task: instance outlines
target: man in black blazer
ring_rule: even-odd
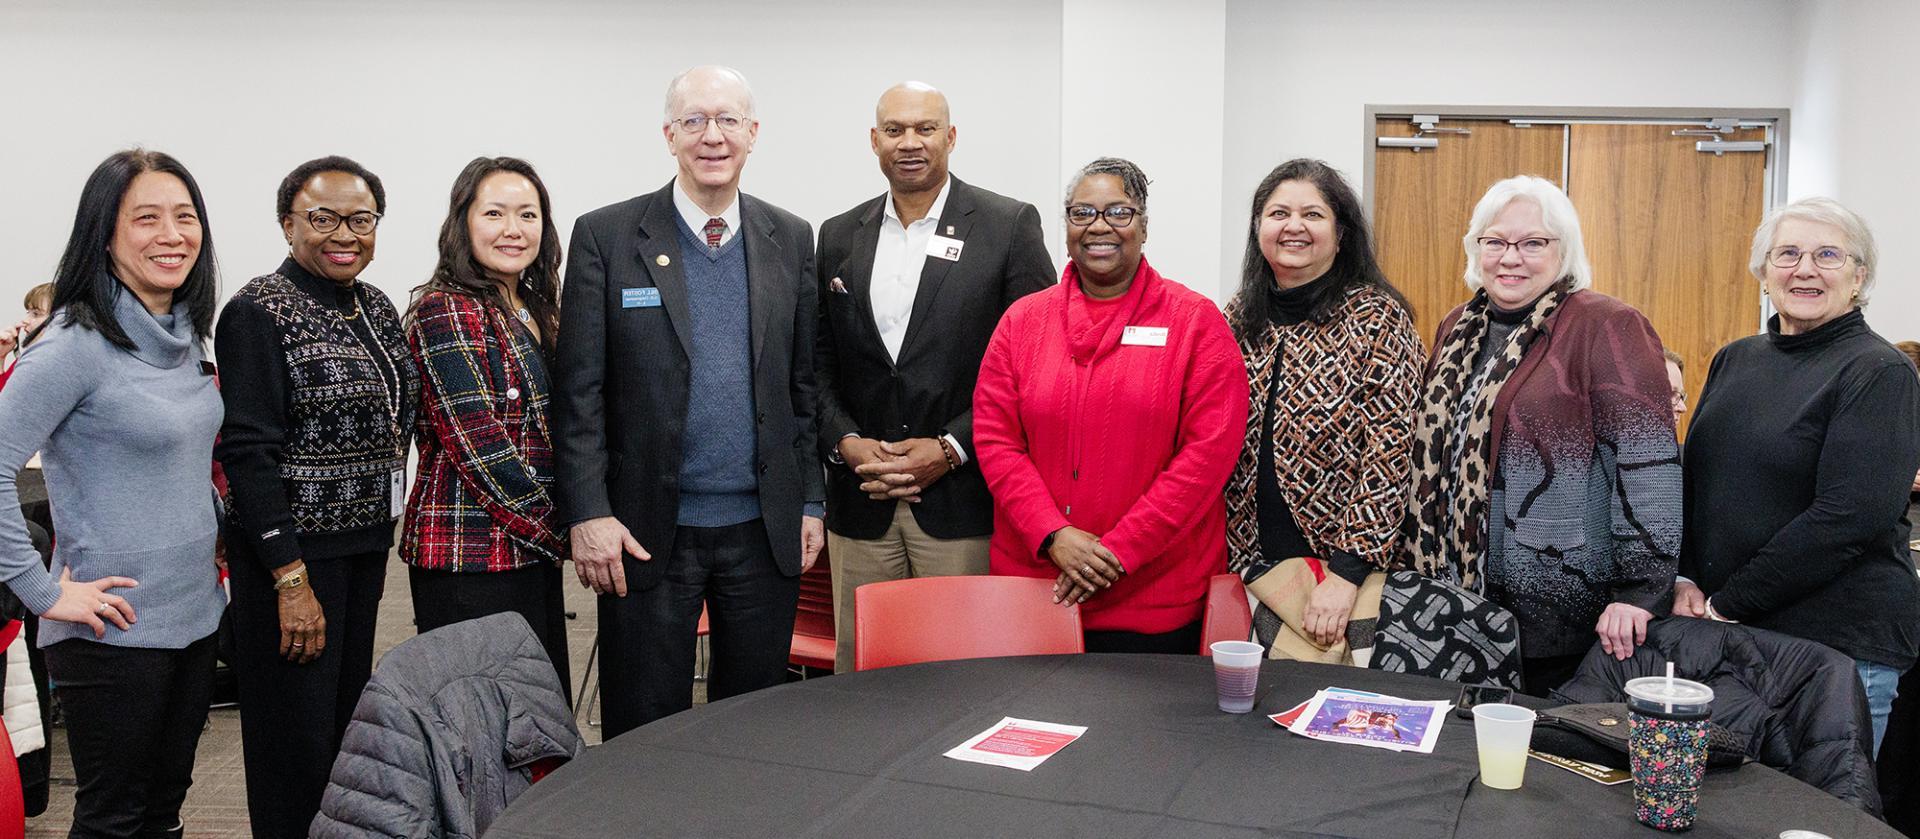
[[[816,308],[810,225],[798,217],[738,191],[740,172],[757,134],[751,90],[737,70],[704,66],[685,72],[670,84],[664,136],[680,167],[675,179],[657,192],[596,210],[577,221],[570,246],[554,377],[557,505],[571,528],[572,553],[582,583],[597,592],[605,738],[690,707],[696,626],[704,604],[710,611],[712,666],[707,698],[716,700],[783,682],[801,574],[822,548],[824,486],[817,458],[813,357]]]
[[[818,251],[821,454],[828,462],[828,526],[836,613],[836,672],[852,668],[853,590],[866,583],[912,577],[987,573],[993,504],[972,455],[972,396],[981,360],[995,326],[1010,303],[1056,281],[1035,207],[950,178],[947,161],[957,136],[944,95],[927,85],[910,81],[887,90],[879,100],[870,140],[890,190],[822,224]]]

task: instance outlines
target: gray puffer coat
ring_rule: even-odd
[[[530,784],[528,765],[548,757],[577,757],[584,745],[553,667],[524,619],[516,613],[503,613],[447,626],[404,641],[387,654],[358,702],[310,834],[314,837],[477,837]]]

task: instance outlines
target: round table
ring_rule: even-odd
[[[1453,699],[1459,686],[1439,680],[1326,665],[1271,661],[1264,666],[1255,713],[1235,716],[1216,711],[1210,661],[1197,656],[1074,655],[945,662],[810,679],[700,707],[634,730],[588,752],[526,791],[488,831],[488,839],[637,836],[983,837],[1316,836],[1424,839],[1428,837],[1657,836],[1634,819],[1630,784],[1607,787],[1533,760],[1521,790],[1501,792],[1479,785],[1472,724],[1448,718],[1432,754],[1405,753],[1298,738],[1265,719],[1331,685],[1380,692],[1411,699]],[[1839,800],[1764,766],[1708,774],[1694,837],[1772,837],[1789,827],[1815,830],[1834,837],[1898,836],[1882,823]],[[1007,716],[1088,727],[1086,734],[1031,772],[952,760],[941,754]]]

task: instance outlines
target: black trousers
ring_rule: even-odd
[[[326,647],[317,659],[304,665],[291,663],[279,654],[280,631],[277,593],[273,590],[271,572],[242,539],[228,542],[235,672],[240,701],[242,741],[250,822],[255,839],[296,839],[307,836],[352,712],[371,674],[376,617],[385,582],[386,551],[341,557],[305,560],[309,584],[321,605],[326,621]]]
[[[215,638],[210,636],[177,650],[124,647],[80,639],[63,640],[46,648],[46,660],[64,712],[77,785],[70,837],[168,837],[180,822],[180,810],[192,780],[195,752],[207,719],[215,658]]]
[[[1575,674],[1587,653],[1578,653],[1569,655],[1536,657],[1523,657],[1522,662],[1522,676],[1526,695],[1542,698],[1550,698],[1551,692],[1569,681]]]
[[[1089,630],[1084,633],[1085,650],[1091,653],[1197,654],[1203,627],[1202,622],[1198,621],[1166,633],[1149,634],[1117,630]]]
[[[422,633],[455,623],[504,612],[515,612],[525,618],[553,665],[564,695],[572,702],[562,573],[558,564],[544,563],[510,571],[458,573],[409,567],[409,584],[417,631]]]
[[[598,613],[604,738],[610,739],[631,729],[691,707],[697,622],[704,604],[709,610],[711,666],[706,690],[709,702],[784,683],[800,579],[783,575],[775,563],[762,521],[758,520],[719,528],[679,527],[671,555],[650,560],[669,563],[659,583],[645,590],[630,590],[626,597],[600,595]]]

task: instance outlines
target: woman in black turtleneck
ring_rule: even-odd
[[[290,256],[272,273],[250,280],[221,312],[215,338],[226,415],[215,453],[228,479],[233,510],[227,537],[233,629],[250,821],[255,837],[304,837],[317,810],[348,721],[371,672],[375,621],[385,581],[384,567],[403,502],[403,470],[419,391],[395,308],[384,294],[358,278],[372,259],[385,196],[380,179],[350,159],[329,156],[302,164],[282,180],[276,208]]]
[[[1856,215],[1829,199],[1809,199],[1776,208],[1755,233],[1750,268],[1777,312],[1764,334],[1738,340],[1722,349],[1712,362],[1685,449],[1685,539],[1674,613],[1750,624],[1821,642],[1854,658],[1869,701],[1876,751],[1901,674],[1913,666],[1920,637],[1920,588],[1907,552],[1906,497],[1920,463],[1920,381],[1902,354],[1869,328],[1860,309],[1872,287],[1875,253],[1871,233]]]
[[[1284,613],[1298,626],[1290,627],[1320,648],[1339,648],[1362,581],[1392,561],[1405,508],[1413,407],[1422,350],[1404,299],[1380,272],[1357,198],[1339,173],[1320,161],[1300,159],[1279,165],[1254,189],[1241,288],[1227,311],[1247,367],[1252,396],[1245,447],[1227,489],[1229,564],[1262,603],[1254,625],[1261,643],[1274,645]],[[1284,596],[1298,568],[1283,564],[1298,557],[1318,579],[1302,612]]]

